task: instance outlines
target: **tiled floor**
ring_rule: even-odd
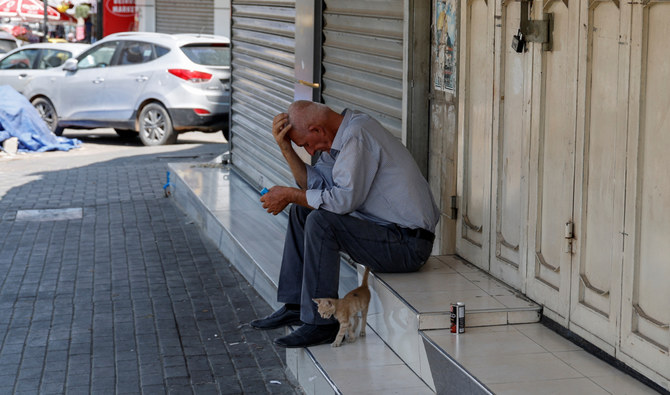
[[[445,330],[425,331],[431,340],[437,344],[473,375],[496,394],[637,394],[655,394],[656,392],[583,350],[578,346],[540,324],[523,324],[468,329],[465,334],[455,335]]]
[[[538,322],[540,317],[540,307],[501,282],[484,273],[476,267],[454,256],[432,256],[420,271],[410,275],[380,273],[378,277],[413,309],[420,317],[419,329],[438,329],[448,327],[450,322],[449,313],[450,303],[461,302],[465,303],[468,319],[467,325],[473,327],[514,323],[525,323]]]
[[[432,256],[420,271],[409,276],[400,274],[379,274],[379,277],[409,302],[419,313],[440,312],[448,311],[451,303],[457,301],[465,303],[469,312],[473,312],[481,310],[507,310],[511,308],[517,308],[538,309],[537,305],[514,292],[511,288],[484,274],[476,267],[453,256]]]

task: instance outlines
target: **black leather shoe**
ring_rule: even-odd
[[[319,325],[305,324],[288,335],[274,340],[274,344],[282,347],[291,348],[308,347],[321,344],[332,343],[335,339],[339,329],[339,323],[333,323],[335,324]]]
[[[251,326],[257,329],[274,329],[289,325],[301,325],[300,316],[300,311],[296,310],[289,310],[286,306],[282,306],[281,308],[264,318],[254,320],[250,322]]]

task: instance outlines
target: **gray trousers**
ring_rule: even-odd
[[[432,249],[433,242],[416,237],[408,236],[396,226],[383,226],[347,215],[341,215],[323,210],[314,210],[293,204],[290,209],[289,222],[284,247],[278,287],[278,299],[279,303],[301,304],[301,320],[305,323],[321,325],[333,323],[332,319],[327,320],[320,317],[312,298],[328,297],[337,299],[339,285],[340,251],[346,252],[352,259],[376,272],[410,272],[418,270],[428,258]]]

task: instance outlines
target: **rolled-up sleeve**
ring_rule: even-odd
[[[358,136],[352,138],[345,142],[332,169],[333,182],[331,187],[323,189],[315,188],[310,188],[306,193],[308,204],[315,208],[321,208],[339,214],[348,214],[358,209],[367,197],[379,165],[379,152],[371,149],[362,137]]]

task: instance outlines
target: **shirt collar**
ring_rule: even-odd
[[[345,108],[342,113],[344,117],[339,127],[335,137],[331,145],[331,155],[336,156],[333,152],[334,149],[338,154],[342,147],[343,142],[345,138],[344,134],[349,122],[351,119],[353,112],[347,108]]]

